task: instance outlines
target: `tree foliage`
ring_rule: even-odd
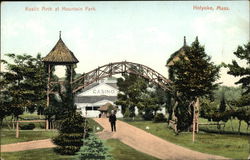
[[[87,139],[84,140],[84,145],[77,154],[77,159],[80,160],[111,160],[113,159],[111,155],[108,153],[108,149],[104,146],[103,142],[95,136],[94,135],[90,135]]]
[[[122,106],[122,113],[123,113],[125,117],[134,117],[135,115],[135,106],[138,106],[139,101],[140,103],[141,96],[145,91],[147,87],[147,85],[145,79],[141,78],[136,75],[132,74],[124,74],[123,77],[125,78],[118,78],[117,82],[118,88],[120,92],[118,95],[118,99],[115,103]]]
[[[46,75],[45,68],[41,60],[41,56],[39,53],[36,58],[26,54],[21,55],[11,54],[7,54],[7,56],[10,60],[2,62],[6,65],[6,72],[2,72],[1,75],[0,85],[1,87],[1,98],[3,98],[3,94],[6,98],[2,102],[5,106],[0,108],[4,109],[7,105],[9,110],[8,113],[11,113],[14,117],[18,118],[18,115],[22,114],[25,108],[32,112],[38,107],[44,107],[45,103],[46,89]]]
[[[239,46],[238,45],[237,51],[234,52],[234,56],[235,55],[241,60],[245,60],[246,62],[246,67],[240,66],[235,59],[234,61],[233,59],[232,64],[227,65],[229,69],[228,74],[232,75],[236,77],[241,77],[240,80],[235,83],[236,84],[241,84],[243,89],[246,90],[242,93],[245,94],[250,94],[250,59],[250,42],[247,42],[249,43],[243,46],[245,47]]]
[[[227,66],[229,69],[228,74],[232,75],[236,77],[240,77],[240,80],[235,83],[236,84],[241,84],[243,91],[242,95],[239,99],[234,102],[235,106],[236,106],[240,107],[236,109],[234,115],[236,117],[240,120],[239,125],[239,133],[240,131],[240,124],[243,119],[248,125],[249,127],[250,123],[250,107],[249,109],[250,103],[250,43],[249,41],[246,45],[242,46],[238,46],[237,50],[233,53],[241,60],[245,60],[246,62],[246,67],[242,66],[239,65],[235,59],[234,61],[233,59],[232,64],[228,64]]]
[[[177,91],[178,92],[182,93],[182,97],[183,96],[189,100],[194,100],[196,96],[197,97],[200,97],[212,95],[213,90],[214,90],[218,87],[218,83],[214,83],[219,77],[219,71],[220,67],[216,66],[213,62],[209,62],[211,61],[211,57],[208,56],[205,52],[204,46],[201,46],[198,40],[198,38],[196,38],[196,39],[192,44],[189,50],[188,49],[184,56],[180,56],[180,60],[176,62],[173,66],[174,75],[175,75],[174,85]]]
[[[53,143],[57,145],[57,146],[55,149],[55,151],[63,155],[64,154],[69,155],[73,155],[80,150],[80,149],[83,144],[83,143],[82,139],[85,131],[84,127],[84,123],[85,119],[79,114],[77,113],[75,113],[70,116],[63,120],[62,119],[61,126],[59,129],[59,134],[57,137],[53,138]]]
[[[226,102],[225,98],[225,94],[223,91],[222,96],[219,108],[219,112],[221,113],[225,112],[226,108]]]
[[[158,86],[153,85],[149,84],[147,85],[147,89],[141,94],[140,101],[137,105],[139,112],[144,120],[153,120],[156,115],[158,110],[161,110],[162,106],[163,108],[166,102],[166,95],[165,91]]]
[[[59,94],[58,101],[59,99],[61,112],[57,112],[55,112],[59,109],[54,107],[56,106],[51,106],[50,109],[52,110],[48,110],[48,113],[53,114],[57,117],[59,113],[62,114],[57,118],[60,119],[59,135],[53,139],[54,144],[58,145],[55,149],[55,151],[61,154],[73,155],[74,154],[79,151],[81,146],[83,145],[83,141],[82,140],[85,130],[84,121],[85,123],[85,118],[83,118],[80,114],[76,112],[76,106],[74,103],[74,96],[72,91],[71,80],[75,77],[71,73],[75,74],[74,70],[72,73],[73,68],[70,68],[73,66],[67,66],[66,71],[66,78],[64,87],[61,87]],[[49,112],[51,111],[52,113]]]
[[[214,90],[218,87],[218,83],[214,83],[219,77],[219,71],[220,67],[211,62],[211,58],[206,54],[204,46],[201,46],[197,37],[190,47],[186,50],[185,55],[180,55],[180,60],[176,61],[172,67],[171,71],[173,75],[174,86],[178,95],[180,99],[176,99],[179,103],[175,110],[178,121],[177,126],[178,130],[184,130],[188,128],[191,124],[193,115],[192,114],[192,107],[190,107],[190,103],[198,98],[203,97],[212,97]]]
[[[145,79],[134,74],[123,74],[123,78],[118,78],[117,82],[118,88],[120,92],[118,95],[118,99],[115,103],[122,106],[122,112],[125,118],[129,117],[131,118],[135,116],[135,107],[137,107],[139,112],[139,115],[145,120],[153,120],[154,116],[155,116],[157,111],[161,109],[166,102],[166,95],[165,91],[158,86],[156,86],[150,83]],[[138,68],[131,68],[137,70],[137,72],[139,72]]]

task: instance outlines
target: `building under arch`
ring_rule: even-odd
[[[97,82],[85,88],[79,93],[75,96],[75,104],[77,105],[77,109],[81,111],[83,116],[90,117],[98,117],[100,113],[99,108],[104,105],[108,103],[112,103],[110,104],[115,105],[114,103],[117,99],[117,95],[119,91],[117,86],[117,82],[116,78],[112,77],[106,79],[104,79]],[[118,110],[116,114],[117,117],[123,117],[120,106],[117,106]]]

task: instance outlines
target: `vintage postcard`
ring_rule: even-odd
[[[50,1],[31,2],[25,1],[15,2],[5,1],[1,2],[1,57],[0,70],[1,102],[0,106],[1,134],[1,160],[16,159],[48,160],[61,159],[115,159],[119,160],[178,159],[250,159],[250,128],[250,71],[250,42],[249,1],[240,1],[102,1]]]

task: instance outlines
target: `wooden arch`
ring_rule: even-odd
[[[163,76],[159,73],[151,68],[141,64],[131,62],[123,61],[124,62],[119,62],[111,63],[104,65],[84,74],[72,82],[73,89],[73,93],[75,93],[80,90],[97,81],[104,78],[109,77],[116,74],[130,73],[135,74],[149,80],[151,82],[157,85],[158,85],[165,90],[171,91],[172,93],[173,89],[170,84],[171,84],[171,81]]]

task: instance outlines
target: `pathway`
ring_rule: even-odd
[[[107,118],[95,118],[94,120],[100,124],[104,129],[103,131],[98,133],[99,137],[103,139],[107,139],[112,138],[118,139],[122,142],[135,149],[161,159],[172,159],[170,160],[179,159],[197,159],[201,160],[206,159],[226,159],[226,158],[218,156],[202,153],[185,148],[169,142],[140,129],[121,121],[117,120],[117,132],[110,132],[110,125]],[[52,148],[56,146],[51,142],[51,139],[43,139],[45,140],[40,140],[10,144],[3,145],[1,146],[2,152],[13,152],[27,150],[43,148]]]
[[[48,148],[52,148],[56,146],[51,142],[51,139],[45,139],[43,140],[39,140],[24,142],[15,143],[11,144],[1,145],[1,152],[14,152],[28,150],[35,149]]]
[[[117,132],[110,132],[110,125],[107,118],[94,118],[95,121],[101,125],[104,129],[102,132],[98,133],[99,137],[103,139],[113,138],[118,139],[122,142],[133,148],[137,150],[148,154],[158,158],[161,159],[172,159],[170,160],[179,159],[200,159],[198,160],[205,159],[227,159],[223,157],[207,154],[191,150],[180,146],[169,142],[140,129],[126,123],[118,120],[117,123]]]

